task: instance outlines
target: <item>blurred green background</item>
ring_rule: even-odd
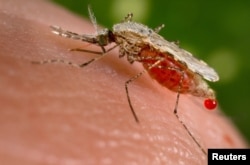
[[[185,49],[191,52],[197,57],[202,59],[217,70],[220,76],[220,81],[215,83],[210,83],[217,93],[217,97],[221,108],[238,127],[245,136],[249,143],[250,139],[250,111],[248,108],[250,104],[250,100],[248,97],[250,93],[250,4],[250,0],[244,0],[233,1],[223,0],[213,0],[209,1],[195,0],[188,0],[182,1],[178,0],[107,0],[103,1],[97,0],[55,0],[53,1],[76,13],[88,18],[88,12],[87,7],[90,3],[99,24],[111,28],[114,23],[117,23],[124,18],[128,12],[134,12],[134,20],[153,28],[164,23],[166,27],[159,33],[170,41],[180,41],[180,46]]]

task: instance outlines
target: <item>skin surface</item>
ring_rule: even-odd
[[[176,94],[161,86],[145,74],[137,80],[129,85],[130,96],[135,110],[140,120],[140,124],[136,123],[130,111],[124,87],[124,82],[142,70],[142,66],[138,64],[130,65],[125,58],[119,60],[117,48],[102,59],[86,67],[81,69],[60,63],[37,65],[31,64],[31,61],[38,61],[50,59],[61,59],[80,64],[85,62],[96,55],[87,53],[67,51],[72,48],[84,48],[94,50],[100,50],[100,48],[78,41],[63,38],[50,33],[49,25],[57,25],[74,32],[87,34],[94,33],[93,29],[89,21],[75,16],[57,6],[45,1],[21,0],[0,0],[0,44],[1,48],[0,55],[0,160],[3,164],[71,164],[75,165],[82,164],[186,164],[194,165],[199,164],[206,164],[206,157],[190,137],[173,114],[173,110],[176,99]],[[206,110],[203,106],[203,99],[187,95],[181,95],[178,109],[179,115],[203,148],[245,148],[246,144],[232,124],[217,110],[213,112]]]

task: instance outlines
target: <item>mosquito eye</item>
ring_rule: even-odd
[[[106,46],[109,42],[108,41],[108,37],[105,35],[100,35],[98,39],[98,44],[101,46]]]

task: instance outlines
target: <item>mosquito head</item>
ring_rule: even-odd
[[[97,44],[97,45],[102,47],[107,45],[115,41],[114,39],[114,35],[112,31],[106,28],[100,28],[97,24],[97,22],[93,12],[90,5],[89,4],[88,8],[90,19],[97,33],[97,34],[92,42],[93,43]]]
[[[113,42],[114,42],[114,36],[112,31],[106,28],[103,29],[98,31],[98,34],[96,38],[97,40],[97,44],[100,46],[105,46]]]

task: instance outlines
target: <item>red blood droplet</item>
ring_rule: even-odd
[[[212,110],[216,108],[217,106],[217,101],[214,99],[207,99],[205,100],[204,101],[204,105],[208,110]]]

